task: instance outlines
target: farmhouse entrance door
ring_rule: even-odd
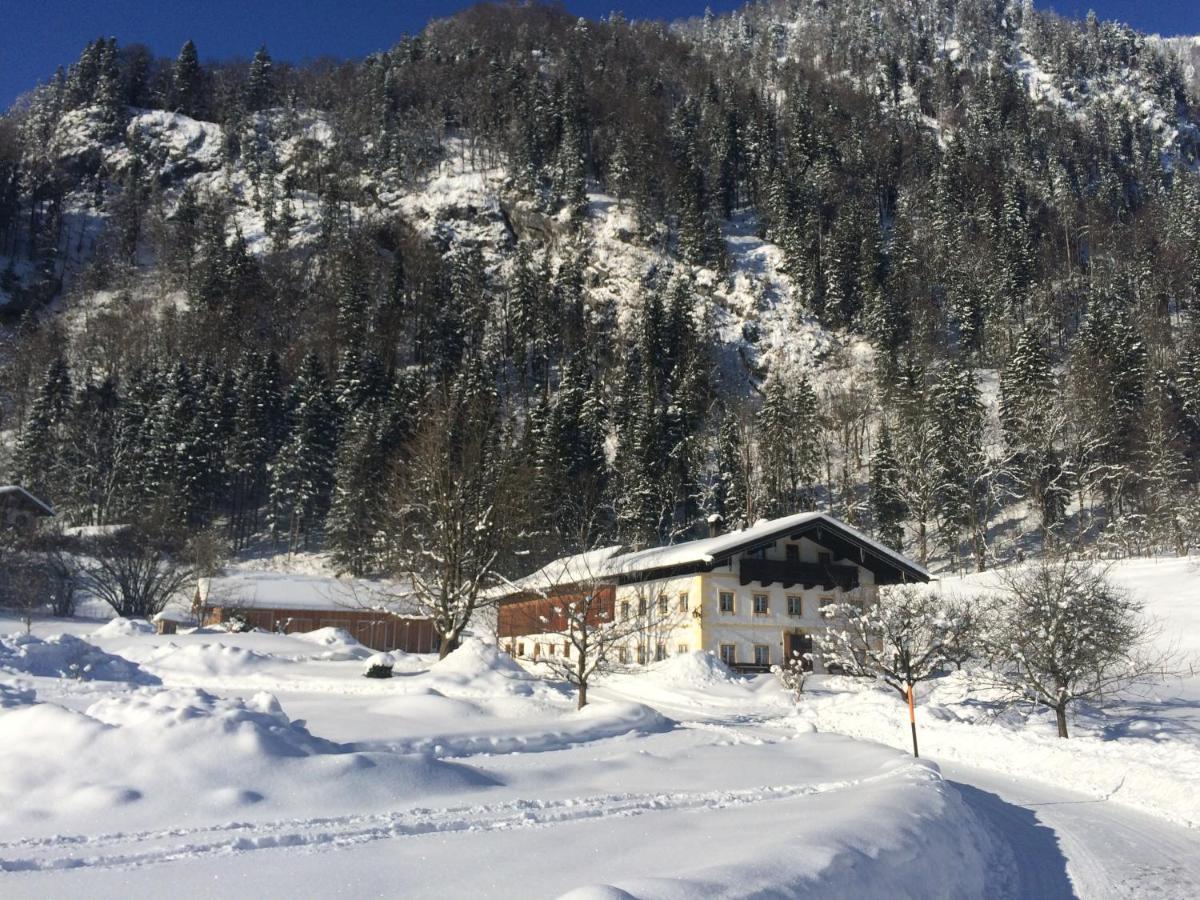
[[[802,665],[805,671],[811,671],[813,667],[812,660],[813,641],[811,636],[802,632],[785,632],[784,639],[785,657],[789,663],[793,659],[799,657],[803,661]]]

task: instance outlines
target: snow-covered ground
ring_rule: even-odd
[[[0,721],[0,896],[160,896],[168,883],[173,896],[313,896],[317,895],[663,897],[730,896],[915,897],[1200,896],[1200,677],[1177,678],[1149,695],[1076,717],[1073,739],[1060,742],[1041,713],[995,715],[958,675],[923,692],[918,713],[926,761],[907,756],[907,724],[899,697],[841,679],[819,679],[798,707],[770,677],[739,679],[702,653],[673,658],[644,673],[611,676],[592,690],[596,701],[579,713],[567,688],[536,677],[481,642],[471,642],[445,660],[398,654],[393,679],[363,678],[367,650],[337,629],[293,636],[204,632],[159,636],[137,621],[37,621],[32,638],[12,619],[1,620]],[[1200,588],[1189,560],[1122,562],[1114,574],[1143,594],[1186,653],[1200,648]],[[987,580],[972,578],[941,584],[941,590],[976,590]]]

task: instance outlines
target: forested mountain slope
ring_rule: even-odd
[[[1200,335],[1191,313],[1200,285],[1200,135],[1188,43],[1148,39],[1122,24],[1072,21],[1003,1],[755,3],[734,14],[675,23],[578,20],[549,6],[476,6],[357,64],[288,67],[261,50],[251,62],[203,65],[190,42],[173,62],[103,38],[0,118],[0,301],[6,314],[2,431],[12,477],[51,500],[71,524],[106,524],[150,516],[185,535],[213,528],[241,547],[254,540],[329,548],[345,570],[385,569],[432,526],[411,511],[442,478],[488,527],[521,537],[502,548],[514,572],[557,550],[601,539],[641,543],[685,537],[717,513],[730,525],[819,505],[918,556],[988,560],[1049,539],[1181,549],[1200,532],[1195,500],[1200,429]]]

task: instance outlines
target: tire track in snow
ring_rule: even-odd
[[[256,823],[242,822],[192,828],[94,835],[65,835],[0,842],[0,851],[27,851],[29,855],[0,857],[0,872],[44,871],[80,868],[128,868],[276,848],[339,849],[377,841],[434,834],[496,831],[520,828],[540,828],[603,817],[632,817],[660,811],[712,810],[839,791],[897,776],[911,770],[907,767],[856,781],[696,792],[655,792],[607,794],[551,800],[517,800],[488,805],[448,807],[441,809],[416,808],[402,811]],[[149,843],[164,844],[150,849],[120,851],[120,847]]]

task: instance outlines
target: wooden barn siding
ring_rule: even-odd
[[[244,620],[249,626],[277,633],[307,632],[326,627],[342,628],[350,633],[364,645],[378,651],[400,650],[404,652],[427,653],[436,650],[436,638],[431,620],[401,617],[386,613],[350,610],[346,611],[278,608],[248,609],[213,607],[204,624],[218,624],[236,616]]]
[[[543,633],[561,633],[566,629],[565,617],[555,608],[561,608],[563,604],[584,597],[584,591],[564,591],[547,597],[519,598],[503,601],[498,610],[498,634],[501,638]],[[594,589],[600,602],[589,611],[589,622],[595,626],[603,621],[612,621],[615,607],[615,587],[611,585],[602,585]]]

